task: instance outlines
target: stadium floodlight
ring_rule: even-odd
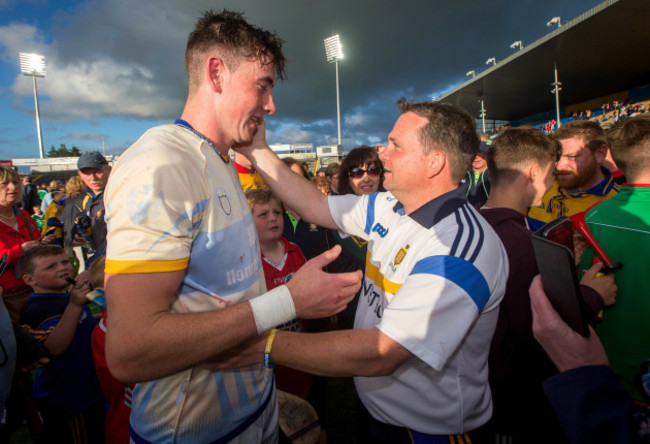
[[[511,49],[515,49],[515,48],[519,47],[519,50],[522,50],[523,48],[523,44],[521,40],[520,40],[513,42],[510,46]]]
[[[561,20],[560,16],[555,16],[557,17],[553,17],[546,25],[548,27],[552,27],[556,23],[558,28],[561,27]]]
[[[336,87],[337,109],[337,118],[338,140],[338,146],[341,147],[341,135],[340,112],[339,80],[338,62],[344,58],[340,41],[339,35],[337,34],[324,39],[327,62],[335,64],[336,76]]]
[[[496,65],[496,61],[495,57],[492,57],[488,59],[487,58],[486,65],[490,65],[488,64],[492,63],[494,67]]]
[[[486,132],[485,120],[486,114],[486,110],[484,106],[484,101],[483,99],[479,99],[479,101],[481,105],[480,116],[482,120],[482,132]]]
[[[556,114],[557,128],[561,126],[560,116],[559,93],[562,89],[561,87],[562,83],[558,81],[558,76],[557,67],[554,62],[554,77],[555,81],[551,84],[554,88],[550,91],[555,95],[556,105]]]
[[[466,75],[467,76],[475,77],[476,73],[475,74],[475,70],[471,70],[467,72]]]
[[[39,77],[45,78],[46,72],[45,61],[44,56],[32,53],[19,53],[20,65],[21,72],[27,76],[31,76],[33,80],[33,84],[37,132],[39,147],[39,155],[42,160],[44,157],[44,153],[41,128],[40,123],[40,116],[38,102],[38,98],[36,78]]]

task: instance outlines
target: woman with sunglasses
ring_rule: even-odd
[[[368,146],[363,146],[352,149],[343,160],[341,166],[339,177],[339,195],[351,194],[362,195],[384,190],[383,185],[383,165],[376,149]]]

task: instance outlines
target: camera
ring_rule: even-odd
[[[91,220],[89,216],[84,214],[75,218],[74,222],[74,226],[72,232],[73,237],[76,237],[84,241],[89,249],[94,251],[95,249],[94,243],[90,233],[91,224]]]

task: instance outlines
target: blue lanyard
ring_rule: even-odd
[[[222,155],[213,143],[207,138],[197,131],[186,121],[179,118],[175,120],[174,124],[187,128],[189,130],[197,136],[206,142],[227,165],[229,162],[229,157]]]

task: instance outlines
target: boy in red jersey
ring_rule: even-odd
[[[284,227],[282,206],[280,200],[269,191],[260,189],[246,191],[247,197],[258,235],[266,285],[268,290],[287,283],[305,262],[304,256],[299,247],[282,236]],[[275,372],[277,389],[283,390],[306,399],[311,385],[311,375],[292,369],[284,367],[276,367]],[[304,331],[303,321],[297,318],[276,327],[281,330],[297,332]]]

